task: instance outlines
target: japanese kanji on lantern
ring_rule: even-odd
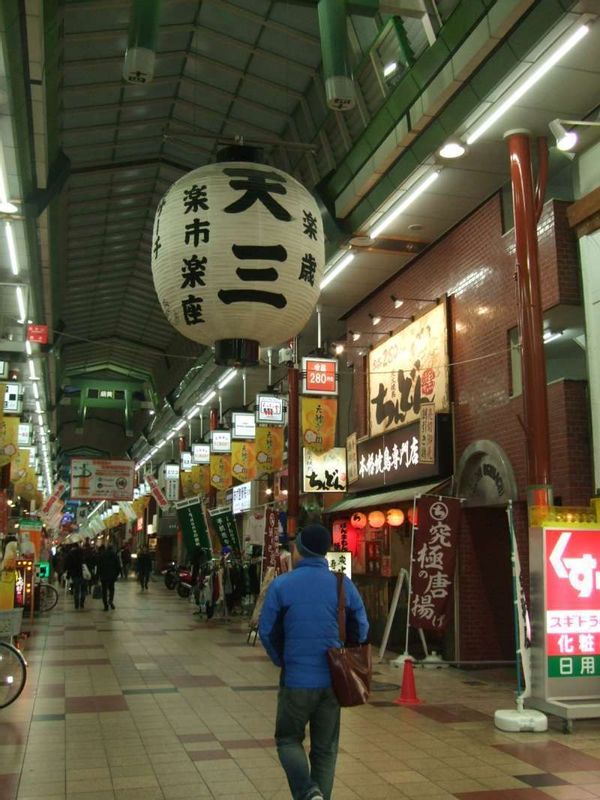
[[[299,333],[308,321],[317,303],[324,266],[324,238],[321,216],[314,198],[295,178],[278,169],[254,162],[224,161],[196,169],[177,181],[162,198],[156,211],[152,243],[152,270],[156,292],[167,319],[183,335],[202,344],[215,346],[215,361],[220,364],[252,364],[258,362],[259,346],[274,346]]]

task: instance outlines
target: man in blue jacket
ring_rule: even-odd
[[[262,643],[273,662],[282,669],[278,702],[275,736],[280,761],[285,771],[294,800],[329,800],[332,791],[338,747],[340,724],[340,706],[333,691],[326,653],[329,648],[341,646],[337,618],[337,581],[334,573],[330,572],[325,555],[332,545],[329,531],[321,525],[313,524],[304,528],[296,539],[296,554],[299,558],[293,570],[276,578],[268,589],[259,623],[259,632]],[[362,643],[368,636],[368,622],[363,602],[354,584],[345,577],[347,642]],[[310,728],[310,767],[307,761],[303,746],[307,723]]]

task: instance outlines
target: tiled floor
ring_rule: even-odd
[[[30,666],[28,685],[20,700],[0,713],[0,800],[39,798],[46,800],[145,800],[187,798],[277,800],[290,797],[272,739],[278,675],[260,649],[247,646],[244,626],[238,622],[204,621],[193,615],[193,607],[164,588],[158,578],[143,595],[133,581],[117,584],[116,610],[105,614],[97,600],[82,612],[62,604],[37,622],[25,647]],[[600,720],[576,723],[573,735],[562,735],[560,722],[553,718],[549,734],[504,734],[493,728],[493,710],[512,707],[512,685],[496,673],[416,669],[417,690],[425,705],[410,708],[393,705],[401,675],[391,667],[378,667],[372,704],[343,712],[342,737],[334,800],[400,798],[483,800],[589,800],[600,797]]]

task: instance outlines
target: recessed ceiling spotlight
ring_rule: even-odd
[[[387,77],[393,74],[397,70],[398,66],[397,62],[390,62],[384,66],[383,73],[383,77]]]
[[[408,226],[408,230],[415,232],[423,230],[424,226],[422,224],[418,223],[413,223]]]
[[[369,315],[368,315],[371,319],[372,323],[374,326],[378,325],[381,321],[381,316],[377,315],[374,315],[369,313]]]
[[[449,141],[438,151],[438,155],[442,158],[447,159],[453,159],[458,158],[464,155],[466,151],[466,147],[461,143],[457,141]]]

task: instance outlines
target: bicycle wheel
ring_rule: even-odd
[[[20,651],[10,644],[0,641],[0,708],[4,708],[16,700],[22,692],[26,682],[27,672],[27,666],[24,658]]]
[[[58,592],[52,585],[45,583],[41,583],[39,589],[40,607],[40,611],[43,612],[52,610],[56,605],[58,601]]]

